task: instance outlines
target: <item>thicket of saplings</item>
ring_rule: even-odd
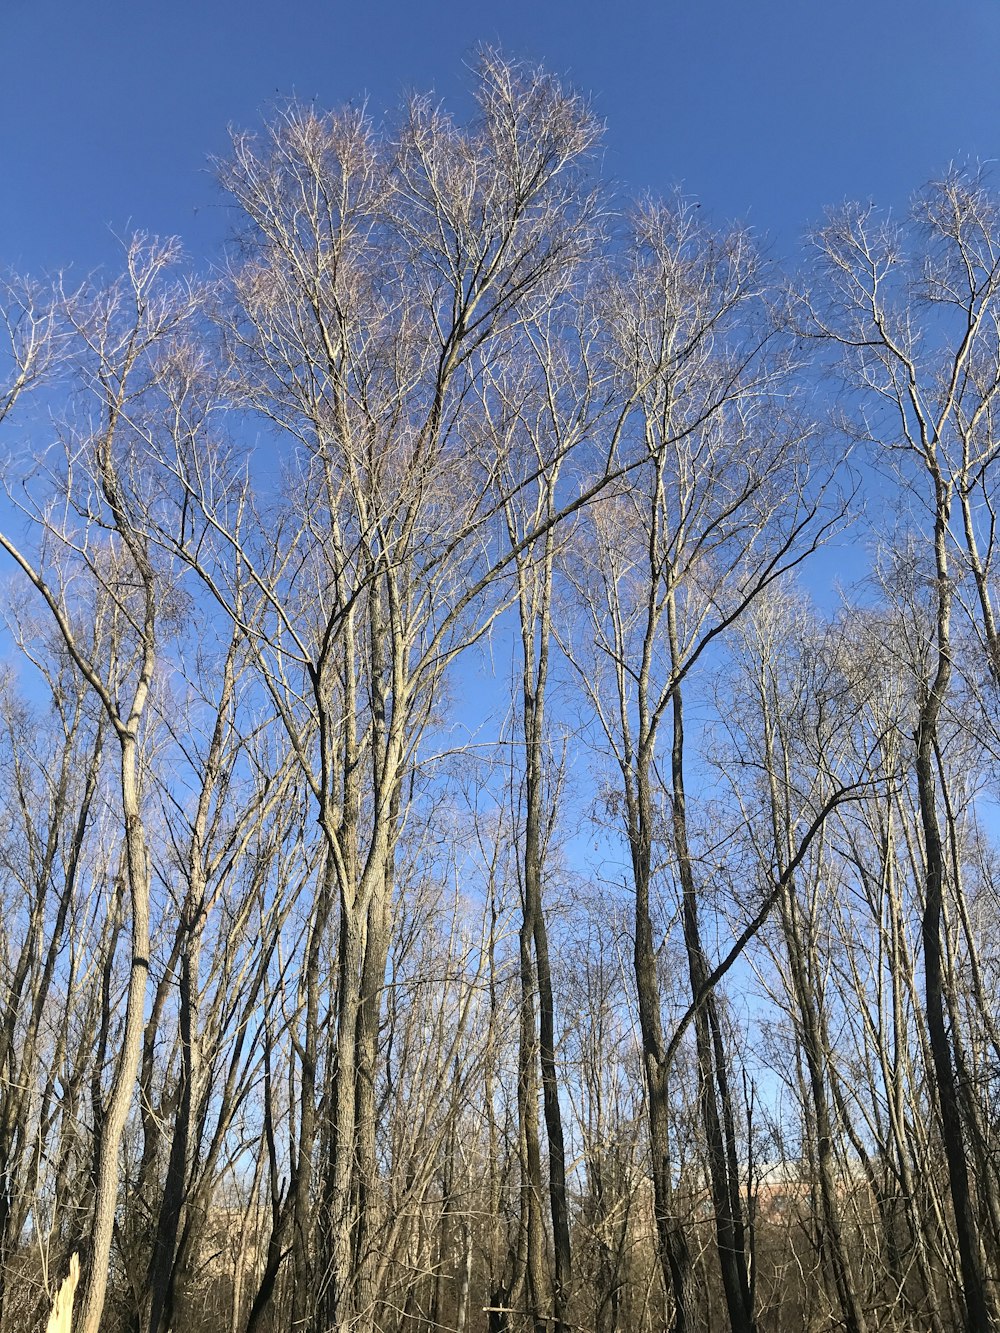
[[[2,385],[7,633],[0,704],[3,756],[0,964],[0,1329],[40,1328],[74,1252],[81,1257],[75,1329],[161,1333],[363,1330],[677,1330],[986,1330],[995,1326],[1000,1262],[997,783],[997,462],[1000,403],[1000,210],[987,181],[961,170],[919,191],[905,217],[848,207],[812,234],[800,274],[783,277],[742,229],[716,230],[683,199],[623,206],[594,177],[600,132],[586,102],[543,72],[484,56],[468,124],[420,96],[386,129],[362,111],[284,107],[260,134],[236,137],[219,174],[234,208],[234,243],[207,280],[190,275],[175,244],[136,238],[116,275],[80,286],[7,280]]]

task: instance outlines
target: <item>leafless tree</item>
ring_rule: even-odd
[[[935,757],[955,680],[954,614],[966,606],[983,641],[990,670],[995,672],[996,640],[991,572],[994,532],[992,489],[996,445],[993,423],[1000,383],[1000,248],[997,235],[997,203],[981,176],[956,170],[916,196],[909,218],[900,225],[869,208],[852,208],[832,217],[815,235],[820,278],[806,296],[806,330],[840,352],[843,372],[860,397],[853,428],[919,506],[918,526],[926,530],[926,553],[915,569],[927,592],[927,638],[914,665],[921,679],[914,765],[918,788],[923,850],[924,907],[921,925],[927,1029],[960,1258],[967,1328],[992,1328],[996,1316],[984,1270],[973,1180],[969,1177],[970,1137],[977,1135],[962,1106],[956,1030],[949,1031],[949,997],[943,926],[947,897],[960,891],[950,875],[945,791]],[[963,600],[964,583],[971,584],[972,598]]]
[[[262,526],[251,532],[246,499],[212,492],[201,460],[180,448],[166,461],[174,483],[198,508],[199,528],[180,548],[235,620],[252,621],[257,667],[318,807],[328,853],[310,933],[295,1232],[297,1323],[312,1321],[312,1291],[327,1325],[372,1316],[374,1252],[368,1196],[375,1183],[375,1093],[380,1001],[390,942],[395,855],[407,807],[407,783],[448,664],[484,631],[496,609],[486,596],[496,580],[494,458],[464,446],[463,429],[486,351],[555,289],[580,252],[590,210],[579,166],[595,141],[597,128],[582,102],[547,76],[486,56],[479,76],[479,124],[465,132],[428,99],[414,99],[397,141],[382,141],[362,113],[326,117],[292,106],[260,142],[240,137],[222,177],[246,218],[242,254],[231,275],[239,316],[230,327],[237,403],[264,416],[288,448],[287,473],[299,492],[284,501],[278,541]],[[335,919],[339,936],[329,1155],[324,1171],[325,1219],[314,1269],[309,1233],[315,1150],[319,951]],[[236,566],[248,572],[255,603],[237,605],[231,577]]]
[[[617,215],[591,173],[600,130],[585,101],[547,73],[483,52],[465,122],[428,97],[411,96],[397,121],[287,104],[219,166],[236,225],[222,273],[207,287],[183,279],[176,243],[130,242],[120,278],[49,288],[11,279],[0,284],[0,414],[6,456],[0,538],[10,577],[0,685],[0,1168],[0,1331],[41,1324],[78,1249],[84,1331],[496,1332],[713,1328],[984,1329],[996,1323],[1000,1196],[1000,1024],[995,920],[1000,872],[989,818],[1000,772],[994,473],[1000,368],[1000,211],[983,175],[955,171],[922,192],[898,226],[867,209],[842,210],[817,232],[813,270],[786,304],[747,232],[714,229],[682,198]],[[839,430],[863,458],[853,482],[891,501],[863,588],[817,609],[794,584],[796,570],[840,524],[850,500],[834,498],[833,437],[803,419],[818,347],[841,377]]]
[[[521,1000],[519,1102],[526,1183],[524,1201],[529,1287],[537,1328],[547,1321],[550,1298],[557,1330],[565,1330],[572,1265],[565,1145],[556,1054],[556,1020],[552,972],[543,890],[558,817],[560,761],[554,751],[546,704],[553,648],[554,584],[559,549],[564,543],[564,496],[587,490],[587,467],[593,465],[594,442],[607,428],[614,437],[622,415],[608,375],[595,364],[597,329],[592,303],[579,286],[520,329],[510,357],[484,370],[480,388],[482,418],[489,437],[501,443],[497,453],[497,487],[503,510],[515,584],[520,650],[519,704],[511,747],[522,916],[520,935]],[[543,1189],[538,1119],[539,1073],[544,1111],[548,1162],[547,1191]],[[548,1276],[541,1200],[547,1192],[554,1253],[553,1278]]]
[[[789,372],[762,303],[765,272],[744,233],[714,236],[684,202],[654,207],[639,215],[627,268],[610,293],[606,316],[613,359],[635,409],[629,421],[647,457],[616,496],[593,506],[592,538],[577,560],[575,576],[584,620],[596,643],[596,654],[576,658],[586,690],[620,773],[623,821],[635,884],[635,970],[649,1104],[651,1148],[664,1284],[673,1295],[675,1328],[686,1328],[688,1263],[683,1235],[671,1219],[668,1087],[671,1046],[663,1035],[651,901],[664,843],[670,847],[666,862],[677,877],[699,1063],[698,1074],[726,1305],[734,1331],[751,1330],[754,1324],[732,1096],[721,1022],[702,932],[698,860],[688,829],[683,701],[685,684],[713,647],[762,592],[814,548],[821,531],[802,426],[778,410],[775,392]],[[660,731],[671,724],[666,774],[661,773]]]
[[[155,670],[159,618],[170,590],[160,576],[144,527],[142,477],[137,461],[149,423],[156,418],[161,358],[197,308],[197,295],[164,279],[175,254],[174,247],[134,243],[127,249],[125,277],[94,292],[79,293],[41,320],[28,309],[14,324],[16,374],[8,403],[29,383],[44,359],[45,344],[36,331],[68,323],[66,337],[89,391],[79,427],[68,424],[62,460],[48,469],[49,495],[18,501],[33,525],[30,547],[17,543],[7,531],[0,535],[0,544],[42,598],[75,666],[105,712],[119,748],[119,792],[129,900],[129,980],[125,1024],[97,1147],[93,1234],[80,1319],[82,1333],[96,1333],[104,1306],[119,1179],[119,1148],[134,1090],[142,1041],[150,943],[150,872],[142,807],[144,719]],[[104,630],[96,644],[84,630],[87,611]]]

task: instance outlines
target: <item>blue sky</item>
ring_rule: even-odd
[[[375,114],[394,111],[404,88],[432,88],[461,108],[467,61],[480,40],[543,63],[591,94],[608,127],[604,170],[629,190],[659,193],[679,183],[717,218],[743,217],[787,255],[804,225],[844,197],[872,197],[895,206],[950,160],[1000,158],[1000,0],[843,0],[839,3],[654,0],[512,0],[502,9],[446,0],[377,0],[350,6],[338,0],[290,0],[282,5],[254,0],[180,0],[155,6],[140,0],[1,0],[0,266],[36,272],[72,265],[77,274],[115,256],[113,235],[135,228],[181,235],[197,262],[205,262],[226,231],[226,215],[205,158],[225,151],[227,125],[253,126],[272,100],[294,93],[327,107],[366,97]]]

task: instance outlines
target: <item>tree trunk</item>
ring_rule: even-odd
[[[715,1219],[716,1239],[731,1333],[755,1333],[737,1163],[733,1112],[716,997],[708,987],[709,970],[701,941],[697,890],[687,833],[684,758],[683,704],[679,686],[670,691],[673,717],[671,817],[676,861],[681,885],[683,930],[693,1002],[704,996],[694,1020],[701,1109],[709,1164],[709,1181]]]
[[[148,861],[139,803],[137,739],[131,733],[120,736],[121,762],[121,781],[131,913],[130,945],[131,951],[125,1021],[111,1095],[104,1115],[97,1163],[90,1271],[81,1309],[79,1333],[98,1333],[105,1299],[118,1194],[119,1154],[125,1125],[136,1083],[145,1021],[144,1008],[149,966],[150,923],[150,886]]]
[[[644,749],[637,757],[634,808],[630,813],[630,845],[635,893],[634,944],[634,966],[645,1075],[658,1258],[664,1291],[673,1304],[672,1333],[690,1333],[689,1299],[691,1260],[681,1221],[675,1215],[669,1157],[669,1097],[656,962],[650,907],[652,808],[650,790],[650,757]]]
[[[947,553],[950,496],[941,480],[936,478],[935,554],[937,578],[935,672],[921,704],[916,737],[916,771],[919,807],[924,847],[924,903],[921,932],[924,953],[926,1018],[938,1107],[959,1250],[967,1333],[987,1333],[995,1326],[982,1266],[979,1234],[973,1208],[959,1094],[946,1022],[945,976],[942,933],[942,919],[946,874],[946,860],[938,816],[933,762],[940,712],[948,693],[952,671],[952,652],[950,638],[951,593]]]

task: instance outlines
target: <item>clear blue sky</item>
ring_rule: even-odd
[[[205,157],[225,150],[227,125],[252,126],[271,100],[293,93],[327,106],[366,97],[373,112],[394,111],[403,88],[432,88],[459,105],[468,77],[462,66],[480,40],[545,64],[590,93],[608,129],[604,170],[632,190],[662,192],[680,183],[717,218],[743,217],[787,254],[800,231],[828,203],[869,196],[894,205],[953,158],[1000,158],[1000,0],[762,0],[758,4],[700,0],[511,0],[503,8],[448,0],[373,0],[352,4],[314,0],[181,0],[152,6],[147,0],[0,0],[0,266],[36,271],[72,264],[77,274],[114,255],[109,227],[179,234],[201,262],[226,231],[226,218]]]

